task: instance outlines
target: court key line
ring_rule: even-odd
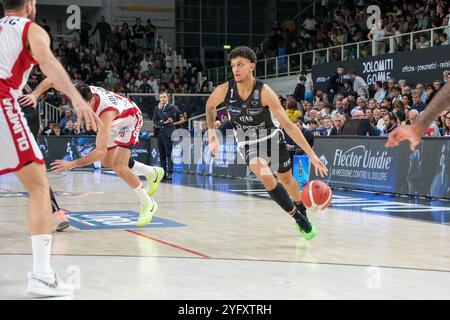
[[[192,254],[199,256],[203,258],[207,259],[211,258],[209,256],[180,246],[149,236],[132,230],[125,230],[125,231],[138,236],[143,237],[156,242],[175,248]]]

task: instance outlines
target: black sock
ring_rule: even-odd
[[[293,217],[300,226],[302,230],[303,230],[307,233],[311,232],[312,227],[305,215],[304,215],[297,209],[289,195],[285,189],[282,184],[278,183],[275,189],[268,192],[272,199],[284,210]]]
[[[307,217],[307,213],[306,209],[307,210],[303,203],[303,202],[299,201],[301,202],[294,202],[295,205],[298,211],[300,211],[300,213],[306,217]]]
[[[57,202],[51,187],[50,186],[50,191],[51,203],[53,212],[56,212],[60,210],[60,208]]]
[[[135,160],[130,158],[128,162],[128,166],[130,169],[134,169],[133,168],[135,164]]]
[[[294,204],[289,195],[281,183],[277,183],[277,186],[272,191],[268,191],[268,192],[271,197],[282,209],[288,213],[291,213],[295,208]]]

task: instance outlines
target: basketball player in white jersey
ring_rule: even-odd
[[[73,105],[77,111],[79,118],[83,118],[97,130],[97,121],[101,126],[101,121],[88,106],[71,82],[69,76],[50,50],[50,40],[46,31],[33,22],[36,12],[36,0],[2,0],[6,15],[0,21],[0,148],[4,151],[0,153],[0,175],[14,172],[26,189],[29,195],[28,218],[28,227],[31,235],[33,258],[33,270],[28,274],[29,280],[27,292],[31,295],[42,296],[60,296],[73,294],[73,290],[61,281],[50,266],[50,261],[52,238],[52,214],[49,191],[49,186],[43,156],[21,112],[18,100],[27,81],[33,66],[39,64],[42,71],[48,78],[58,82],[60,90],[72,99]]]
[[[138,106],[129,99],[99,87],[78,84],[77,89],[96,114],[102,120],[103,126],[99,128],[96,140],[96,147],[93,151],[83,158],[71,161],[57,160],[52,164],[52,170],[58,173],[81,167],[84,167],[97,161],[102,161],[102,166],[113,169],[115,173],[123,179],[135,192],[141,203],[139,218],[136,225],[142,227],[149,223],[157,209],[157,204],[151,197],[155,192],[164,175],[164,168],[148,166],[131,159],[131,147],[139,143],[138,138],[142,123],[142,114]],[[52,87],[58,89],[57,85],[49,79],[45,79],[31,94],[25,97],[28,102],[35,103],[35,99]],[[146,190],[144,190],[138,175],[145,175],[148,181]]]

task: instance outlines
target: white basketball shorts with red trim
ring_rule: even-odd
[[[0,175],[18,171],[26,165],[32,162],[43,164],[44,160],[43,156],[36,141],[32,135],[28,126],[26,119],[21,111],[20,107],[16,100],[10,95],[5,97],[0,95]]]
[[[107,146],[109,150],[119,146],[128,147],[139,144],[139,133],[142,127],[143,123],[143,119],[140,112],[135,114],[127,116],[126,118],[121,119],[117,124],[113,124]]]

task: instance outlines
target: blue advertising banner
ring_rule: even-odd
[[[293,173],[294,177],[298,182],[301,186],[307,184],[309,181],[309,160],[308,156],[304,155],[298,156],[300,155],[295,155],[293,158]]]

